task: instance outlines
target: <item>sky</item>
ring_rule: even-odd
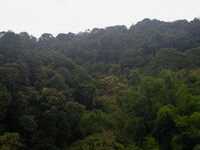
[[[200,17],[200,0],[0,0],[0,31],[6,31],[11,30],[17,33],[25,31],[34,36],[39,37],[43,33],[50,33],[55,36],[59,33],[66,33],[70,32],[77,33],[80,31],[84,31],[88,29],[92,29],[96,27],[100,28],[104,28],[108,26],[121,25],[125,25],[129,27],[133,24],[135,24],[139,21],[143,20],[144,18],[157,19],[164,21],[173,21],[181,19],[186,19],[189,21],[196,17]]]

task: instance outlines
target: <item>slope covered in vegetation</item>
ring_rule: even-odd
[[[89,31],[76,34],[70,33],[66,34],[60,33],[55,37],[48,33],[43,33],[38,40],[24,31],[18,34],[12,32],[0,32],[0,150],[116,150],[196,150],[200,149],[200,30],[200,19],[195,19],[190,22],[183,20],[171,22],[165,22],[157,20],[144,19],[128,29],[124,26],[114,26],[103,29],[95,28]]]

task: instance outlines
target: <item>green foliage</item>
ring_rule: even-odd
[[[196,145],[193,150],[199,150],[200,149],[200,145]]]
[[[100,90],[101,95],[106,95],[106,94],[110,95],[114,93],[114,89],[120,85],[119,79],[117,77],[113,76],[109,76],[105,78],[100,80],[98,84],[98,87]]]
[[[189,149],[194,148],[195,146],[199,144],[200,134],[200,129],[199,125],[200,121],[200,113],[198,112],[194,112],[194,113],[188,116],[176,116],[175,121],[177,127],[179,131],[179,134],[178,134],[173,137],[172,145],[174,149],[182,149],[180,148]]]
[[[72,78],[73,82],[73,86],[75,89],[74,94],[75,100],[82,104],[87,106],[89,109],[92,108],[93,103],[93,99],[95,95],[96,89],[96,88],[93,82],[91,77],[85,72],[80,68],[80,70],[77,68],[73,70],[73,74]]]
[[[56,150],[60,149],[91,150],[155,149],[170,150],[168,149],[183,150],[199,149],[200,133],[200,113],[200,29],[200,19],[195,19],[189,22],[185,20],[180,20],[172,22],[165,22],[157,20],[145,19],[128,28],[123,26],[114,26],[103,29],[94,28],[90,32],[86,31],[77,34],[69,33],[60,33],[55,37],[51,34],[45,33],[38,39],[25,32],[17,34],[11,31],[5,32],[0,32],[0,135],[0,150],[16,150],[20,149],[35,150]]]
[[[158,112],[157,115],[156,121],[157,123],[157,128],[160,135],[161,133],[161,136],[164,136],[167,132],[169,135],[169,131],[173,130],[174,126],[175,109],[172,105],[171,105],[168,105],[161,107]]]
[[[6,132],[1,136],[0,137],[0,150],[21,150],[25,148],[25,146],[21,141],[19,134],[15,132],[12,133]]]
[[[95,134],[88,136],[84,139],[77,142],[73,144],[68,148],[66,149],[73,150],[124,150],[124,146],[121,144],[117,142],[116,143],[116,138],[111,131],[106,131],[101,134]]]
[[[104,131],[105,130],[110,130],[114,127],[114,123],[115,123],[110,114],[107,114],[99,110],[98,111],[92,112],[86,112],[83,116],[81,120],[80,125],[81,130],[84,135],[92,134]]]
[[[100,139],[95,143],[94,150],[124,150],[124,146],[121,144],[116,142],[115,137],[112,132],[106,131],[108,132],[103,132],[103,133]]]
[[[193,65],[190,66],[190,68],[195,68],[200,65],[199,56],[200,58],[200,48],[198,48],[200,47],[196,48],[186,51],[186,55],[188,56],[189,63]]]
[[[145,139],[145,141],[143,143],[143,149],[146,150],[158,150],[158,143],[153,137],[149,136],[148,135]]]
[[[129,144],[126,149],[127,150],[143,150],[141,148],[135,145],[135,143],[131,144]]]
[[[139,117],[141,118],[137,117],[133,117],[135,118],[131,118],[130,120],[126,121],[126,123],[124,127],[124,131],[127,136],[137,142],[136,144],[138,144],[138,145],[142,143],[142,141],[145,136],[146,130],[147,130],[145,124],[144,126],[144,122],[143,118]]]
[[[158,138],[160,143],[159,142],[161,149],[162,147],[166,149],[171,149],[171,142],[172,136],[175,130],[175,125],[174,121],[175,115],[175,109],[173,105],[168,105],[161,107],[157,113],[156,121],[154,129],[155,130],[154,133],[157,137]]]
[[[30,133],[28,134],[35,132],[37,128],[37,123],[35,121],[33,116],[31,116],[25,115],[21,117],[20,120],[20,124],[22,127],[24,131],[25,132]]]
[[[1,122],[2,120],[5,116],[5,115],[8,110],[11,103],[12,98],[10,93],[9,93],[4,86],[3,88],[0,84],[0,111],[1,109],[0,114],[0,118]]]
[[[55,143],[52,139],[46,138],[44,139],[42,139],[39,143],[38,142],[34,148],[34,150],[60,150],[55,144]]]
[[[157,54],[153,60],[154,61],[150,62],[150,69],[157,71],[159,71],[163,69],[168,69],[176,71],[184,68],[187,66],[187,60],[185,55],[181,52],[180,52],[176,49],[161,49]]]
[[[98,141],[98,140],[101,136],[101,134],[99,133],[91,135],[90,135],[85,138],[81,140],[77,141],[70,146],[65,149],[68,150],[79,150],[84,149],[82,150],[86,149],[86,150],[94,147],[95,142]]]

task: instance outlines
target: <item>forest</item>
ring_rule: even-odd
[[[147,18],[128,28],[123,25],[119,25],[102,28],[96,28],[77,33],[61,33],[54,37],[51,33],[44,33],[38,39],[26,32],[16,33],[9,31],[0,31],[0,150],[200,150],[200,19],[196,18],[191,21],[183,20],[168,22]]]

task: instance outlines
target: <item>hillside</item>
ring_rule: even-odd
[[[55,37],[49,33],[44,33],[38,39],[26,32],[22,32],[18,34],[11,31],[0,33],[0,150],[124,150],[200,150],[200,144],[200,24],[200,20],[196,18],[192,21],[182,20],[171,22],[145,19],[130,27],[122,26],[113,26],[102,29],[97,28],[76,34],[72,33],[60,33]]]

